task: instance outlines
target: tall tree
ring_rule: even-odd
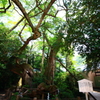
[[[87,66],[87,70],[92,70],[90,69],[94,70],[100,66],[100,51],[99,53],[100,45],[100,40],[99,42],[100,36],[100,31],[99,27],[100,21],[99,22],[100,17],[98,16],[100,16],[99,11],[100,13],[99,8],[100,8],[99,5],[99,0],[83,0],[85,1],[81,0],[81,1],[78,0],[76,1],[69,2],[69,6],[67,2],[65,2],[65,5],[66,9],[69,9],[66,14],[66,20],[68,24],[68,35],[66,39],[66,41],[67,39],[69,44],[73,45],[74,49],[75,47],[79,53],[80,54],[84,57],[86,57]]]
[[[19,36],[22,42],[23,42],[23,46],[22,46],[17,50],[16,54],[20,54],[24,51],[26,47],[29,43],[31,40],[35,40],[39,38],[42,34],[41,35],[42,31],[41,32],[43,26],[45,26],[41,24],[46,23],[46,25],[51,18],[53,21],[56,16],[58,12],[58,11],[53,5],[56,0],[49,0],[48,2],[46,1],[41,1],[35,0],[33,1],[34,5],[31,5],[32,2],[30,1],[25,1],[13,0],[8,2],[9,7],[6,7],[7,3],[7,0],[4,4],[3,0],[2,1],[2,3],[3,7],[2,7],[0,12],[5,13],[8,11],[9,11],[10,7],[14,7],[13,9],[17,10],[17,12],[22,14],[20,15],[23,16],[7,33],[5,34],[10,34],[12,30],[13,30],[17,27],[18,27],[19,24],[23,22],[21,30],[19,30]],[[61,34],[61,32],[56,32],[58,33],[54,35],[57,35],[58,34],[56,41],[54,42],[53,43],[49,48],[51,50],[50,53],[48,60],[48,68],[50,72],[49,72],[46,74],[49,80],[50,77],[50,84],[54,83],[53,82],[55,66],[55,57],[57,53],[58,52],[61,45],[59,44],[61,44],[62,36],[60,36]],[[23,32],[24,32],[26,27],[30,28],[31,29],[30,34],[31,32],[31,36],[29,36],[25,41],[22,37]],[[30,5],[33,8],[29,8]],[[46,71],[48,71],[47,69]],[[12,4],[14,5],[11,5]],[[16,8],[17,6],[17,9]],[[3,10],[5,11],[2,11]],[[58,44],[60,45],[57,45]]]

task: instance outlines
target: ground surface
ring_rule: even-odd
[[[93,92],[90,93],[96,98],[96,100],[100,100],[100,92],[93,91]],[[0,100],[6,100],[5,97],[5,92],[0,92]],[[94,99],[90,97],[90,100],[92,100]]]
[[[0,92],[0,100],[5,100],[5,99],[4,96],[5,98],[5,93],[4,92]]]

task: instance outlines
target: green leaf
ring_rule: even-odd
[[[7,3],[7,0],[1,0],[1,1],[3,5],[4,8]]]

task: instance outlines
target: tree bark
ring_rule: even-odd
[[[48,64],[45,71],[46,81],[46,83],[50,85],[55,84],[53,82],[55,70],[55,55],[56,55],[53,49],[51,49],[50,54],[48,58]]]

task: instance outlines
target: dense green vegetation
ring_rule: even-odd
[[[7,89],[13,85],[17,85],[18,80],[21,76],[12,72],[12,64],[15,68],[17,63],[13,60],[9,59],[14,56],[20,59],[19,64],[26,63],[31,65],[34,70],[35,74],[33,79],[33,87],[36,88],[39,84],[43,82],[47,84],[47,85],[51,85],[55,84],[59,90],[59,98],[72,98],[82,95],[78,91],[77,81],[83,78],[82,71],[73,66],[76,66],[78,61],[82,61],[82,58],[85,58],[84,63],[86,66],[85,70],[89,71],[91,70],[95,70],[100,67],[100,27],[99,29],[100,21],[100,9],[99,0],[48,0],[48,2],[45,0],[32,0],[34,1],[28,0],[1,0],[0,3],[0,59],[0,89]],[[75,50],[79,53],[81,57],[77,58],[77,60],[73,60]],[[14,72],[18,72],[15,69]],[[60,16],[58,16],[60,12]],[[62,14],[64,17],[63,19]]]

